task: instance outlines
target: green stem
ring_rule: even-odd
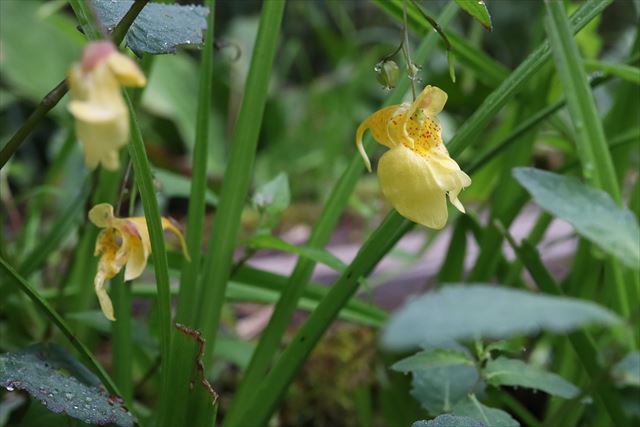
[[[160,215],[156,198],[152,175],[140,129],[138,125],[133,105],[128,94],[124,94],[129,109],[130,117],[130,134],[129,152],[133,163],[136,181],[143,207],[150,239],[151,250],[156,276],[157,295],[158,305],[161,355],[163,363],[167,364],[170,359],[171,325],[171,307],[169,279],[167,258],[165,250],[164,238]],[[168,379],[169,368],[162,370],[163,386]]]
[[[0,170],[4,167],[7,162],[15,153],[26,139],[51,109],[56,106],[69,89],[65,78],[59,83],[41,100],[39,104],[33,112],[0,151]],[[118,24],[114,30],[112,39],[116,45],[120,44],[129,28],[139,13],[149,0],[136,0],[129,10]],[[83,21],[90,18],[87,11],[88,3],[82,0],[71,0],[70,2],[81,25],[83,25]],[[101,33],[98,31],[86,34],[90,40],[97,40],[101,38]],[[93,28],[90,24],[88,27]]]
[[[198,290],[197,319],[195,325],[201,332],[206,341],[205,364],[210,360],[213,350],[224,299],[225,291],[233,261],[233,255],[240,226],[240,219],[251,180],[259,133],[261,127],[273,62],[276,50],[280,27],[286,2],[282,0],[273,0],[263,3],[259,26],[243,97],[234,135],[220,196],[219,207],[212,227],[202,280]],[[196,410],[196,415],[204,419],[205,415],[198,415]]]
[[[231,406],[226,414],[224,424],[229,426],[245,409],[245,402],[249,400],[266,373],[271,363],[300,299],[304,293],[316,263],[309,259],[300,257],[277,303],[268,325],[261,335],[260,340],[233,400]],[[323,248],[328,241],[364,168],[361,158],[356,153],[333,189],[313,229],[306,246],[313,248]],[[425,37],[414,54],[415,61],[424,62],[436,45],[437,36],[432,33]],[[409,86],[409,79],[404,77],[386,100],[385,106],[400,103]],[[455,3],[450,3],[438,18],[445,26],[454,16],[458,9]],[[371,147],[372,139],[368,135],[364,146]]]
[[[121,394],[118,388],[87,347],[79,340],[59,314],[52,308],[46,300],[41,297],[37,291],[2,258],[0,256],[0,268],[6,275],[11,283],[27,295],[33,302],[59,329],[63,333],[80,355],[93,369],[103,384],[110,393],[120,396]]]
[[[577,152],[582,164],[583,174],[592,185],[607,191],[617,203],[621,205],[621,195],[615,170],[601,121],[588,82],[581,55],[570,30],[570,25],[562,2],[558,1],[545,0],[547,15],[545,22],[559,77],[565,89],[569,110],[576,136]],[[625,282],[622,267],[614,257],[608,259],[608,270],[614,284],[616,292],[618,310],[627,320],[630,315],[630,306],[632,299],[632,288]]]
[[[209,120],[211,112],[213,69],[215,8],[215,0],[208,0],[206,5],[209,9],[208,22],[199,73],[199,92],[197,108],[195,140],[192,163],[193,165],[186,231],[186,245],[191,261],[183,260],[180,278],[180,285],[176,311],[176,322],[188,326],[194,326],[199,289],[196,285],[200,274],[202,238],[204,230],[205,206],[205,194],[207,190],[207,168],[209,133]],[[166,384],[167,388],[162,390],[159,425],[178,425],[184,422],[187,408],[186,399],[176,401],[174,395],[186,395],[189,391],[189,378],[185,376],[183,371],[177,367],[194,365],[194,355],[195,347],[188,337],[174,329],[171,354],[171,359],[168,364],[169,370],[169,379]]]
[[[413,223],[405,219],[395,211],[391,211],[381,224],[365,242],[348,268],[333,285],[327,295],[300,328],[273,369],[257,387],[252,400],[243,402],[244,409],[237,422],[228,424],[230,427],[235,426],[249,427],[266,425],[269,418],[292,380],[325,331],[331,324],[341,309],[358,290],[361,278],[366,277],[383,257],[389,252],[400,238],[412,227]]]

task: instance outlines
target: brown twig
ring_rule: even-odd
[[[193,329],[179,323],[175,323],[176,328],[185,334],[190,336],[195,339],[198,344],[199,349],[196,358],[196,367],[200,377],[200,382],[211,396],[212,398],[212,405],[215,405],[219,397],[218,393],[213,388],[206,378],[203,360],[205,349],[206,340],[201,335],[200,331]],[[191,389],[193,389],[194,383],[193,380],[190,384]]]

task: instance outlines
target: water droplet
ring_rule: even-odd
[[[71,393],[67,392],[66,394],[65,392],[65,396],[67,399],[71,399],[75,396]]]
[[[14,391],[14,387],[11,385],[7,385],[6,388],[7,391]]]
[[[51,398],[54,397],[54,394],[50,392],[50,393],[47,394],[47,396]]]
[[[86,397],[85,400],[87,402],[92,402],[93,399],[90,397]]]

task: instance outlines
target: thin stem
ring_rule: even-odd
[[[407,0],[403,0],[403,39],[402,48],[405,58],[406,65],[409,76],[411,83],[412,97],[414,101],[417,95],[416,86],[415,82],[417,71],[413,62],[412,61],[410,53],[410,47],[408,37],[407,5]]]

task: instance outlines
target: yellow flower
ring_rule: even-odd
[[[103,313],[110,320],[115,320],[112,303],[105,289],[105,281],[110,279],[117,275],[125,264],[125,281],[133,280],[141,275],[146,265],[148,256],[151,252],[151,246],[145,218],[141,217],[118,218],[114,216],[114,208],[109,204],[104,203],[94,206],[89,213],[89,219],[97,226],[103,229],[98,236],[95,249],[95,255],[101,254],[96,275],[94,280],[95,290]],[[189,259],[183,235],[175,225],[174,226],[168,218],[161,218],[163,229],[171,232],[178,237],[185,257]]]
[[[450,157],[441,137],[441,129],[436,116],[442,110],[447,99],[447,94],[437,87],[427,86],[412,104],[405,103],[384,108],[371,115],[360,124],[356,134],[356,145],[369,171],[371,171],[371,165],[362,144],[362,138],[365,131],[370,128],[373,137],[377,142],[390,148],[379,160],[378,175],[382,192],[396,210],[405,217],[415,222],[434,229],[440,229],[446,224],[448,213],[446,203],[446,193],[454,206],[464,213],[464,208],[458,198],[460,191],[471,184],[471,180]]]
[[[110,41],[90,42],[85,48],[81,62],[73,65],[68,74],[68,80],[71,98],[68,108],[76,120],[76,134],[83,148],[85,162],[88,168],[95,169],[100,162],[106,169],[115,170],[119,167],[118,149],[129,141],[129,115],[121,91],[121,85],[133,87],[143,87],[146,83],[145,77],[136,64],[131,58],[118,52],[115,46]]]

